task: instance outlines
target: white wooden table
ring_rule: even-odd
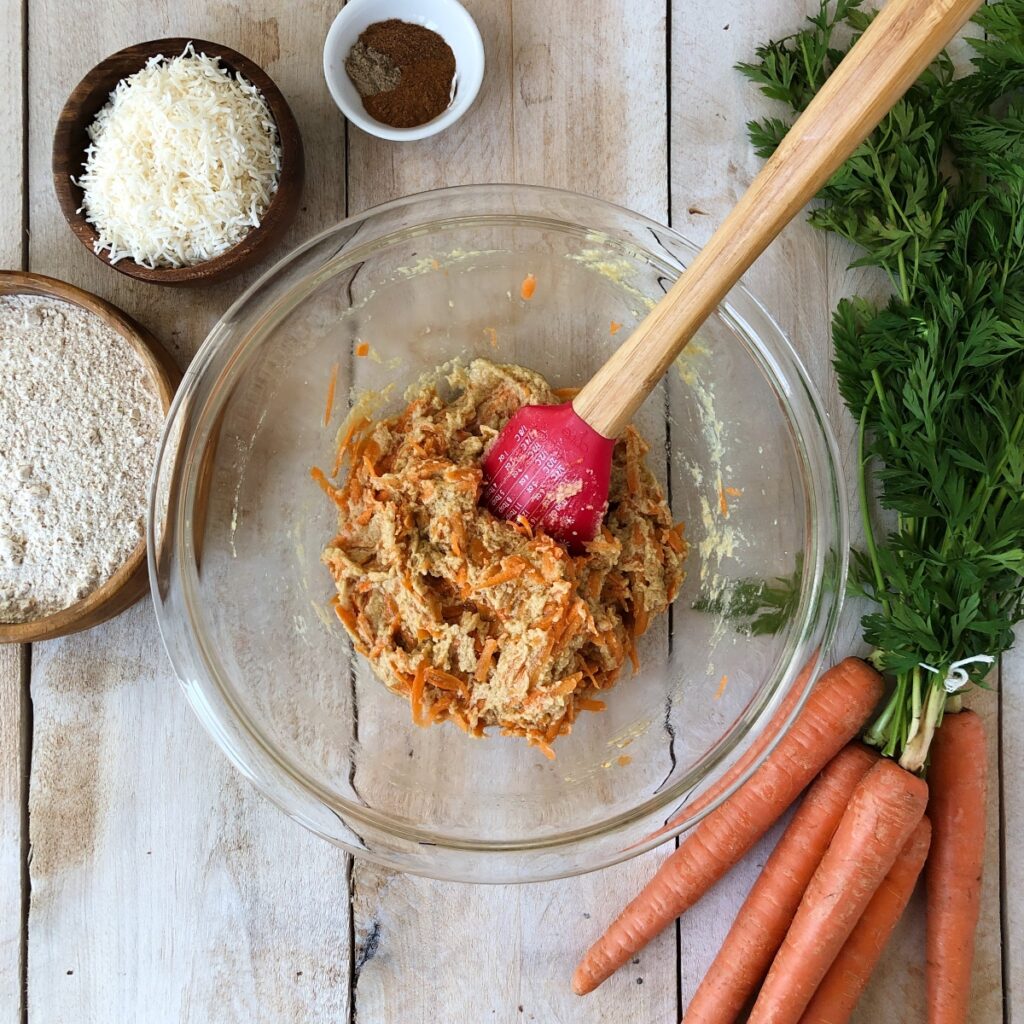
[[[716,891],[586,1001],[572,996],[567,982],[577,956],[652,872],[662,852],[575,881],[501,889],[444,884],[402,876],[349,857],[303,831],[256,794],[229,766],[188,711],[164,655],[147,600],[113,622],[89,633],[26,649],[0,648],[0,1024],[323,1022],[475,1024],[492,1021],[673,1023],[701,976],[768,847],[764,845]],[[441,137],[403,146],[382,143],[346,126],[330,100],[319,71],[321,43],[341,0],[154,0],[132,4],[78,0],[0,0],[0,183],[0,265],[55,275],[116,302],[162,339],[184,366],[220,312],[251,278],[186,293],[133,283],[102,267],[73,238],[58,212],[48,171],[51,137],[59,105],[86,70],[109,52],[139,40],[190,33],[239,48],[266,68],[290,100],[305,138],[308,174],[302,210],[288,244],[365,207],[421,189],[477,181],[544,183],[584,191],[631,207],[702,241],[758,168],[743,131],[745,120],[768,107],[731,67],[761,41],[793,30],[816,0],[469,0],[485,41],[488,65],[483,91],[470,114]],[[1004,658],[998,693],[976,703],[990,724],[992,785],[987,863],[972,1022],[986,1024],[1024,1017],[1021,808],[1016,788],[1024,779],[1024,656]],[[851,433],[828,369],[830,311],[841,293],[870,283],[846,269],[848,249],[800,223],[787,230],[749,275],[749,284],[784,326],[813,371],[841,440]],[[862,1024],[924,1021],[922,919],[914,905],[857,1015]],[[850,615],[838,644],[855,651],[856,615]]]

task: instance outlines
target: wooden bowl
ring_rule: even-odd
[[[133,45],[114,53],[94,67],[73,90],[59,116],[52,149],[52,172],[59,205],[73,232],[92,253],[119,272],[147,282],[172,285],[194,285],[234,275],[254,264],[283,236],[298,208],[304,176],[304,155],[300,133],[290,107],[272,80],[258,65],[231,48],[207,41],[182,37],[162,39]],[[111,265],[108,253],[96,253],[97,232],[79,211],[83,203],[83,191],[71,180],[82,173],[88,139],[87,130],[119,81],[141,70],[151,57],[162,54],[171,58],[183,52],[191,42],[196,52],[219,58],[224,67],[245,77],[264,97],[276,123],[281,151],[281,165],[278,187],[259,226],[251,230],[240,242],[219,256],[205,262],[182,268],[147,268],[126,257]]]
[[[155,338],[113,305],[89,293],[61,281],[37,274],[0,270],[0,295],[20,294],[43,295],[69,302],[94,314],[126,340],[140,355],[166,418],[181,374],[169,355]],[[138,600],[148,589],[145,539],[142,539],[125,562],[112,577],[81,600],[59,611],[25,623],[0,623],[0,643],[31,642],[50,639],[89,628],[115,616]]]

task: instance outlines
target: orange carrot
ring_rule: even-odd
[[[332,418],[335,398],[336,387],[339,368],[339,364],[335,363],[332,368],[329,380],[324,414],[323,419],[323,426],[326,427]]]
[[[926,816],[919,823],[904,846],[891,870],[867,906],[863,915],[837,956],[800,1020],[800,1024],[846,1024],[911,896],[928,854],[932,833],[930,821]]]
[[[479,657],[478,661],[474,674],[474,679],[479,682],[482,682],[488,674],[493,656],[498,648],[498,641],[494,638],[490,637],[485,642]]]
[[[426,662],[421,662],[416,669],[411,689],[410,702],[413,721],[416,725],[422,726],[426,724],[423,713],[423,698],[425,686]]]
[[[432,667],[427,667],[426,672],[426,681],[439,689],[452,692],[467,692],[467,687],[464,681],[458,677],[442,670]]]
[[[676,851],[667,858],[653,879],[588,951],[573,975],[573,989],[580,995],[593,990],[714,885],[762,837],[826,763],[859,731],[882,695],[882,678],[868,664],[850,657],[822,675],[797,719],[756,772],[731,798],[700,822]]]
[[[979,918],[984,841],[987,776],[986,740],[982,720],[972,711],[946,716],[933,741],[928,778],[932,794],[929,810],[934,832],[926,873],[927,889],[926,935],[927,964],[926,969],[928,1024],[963,1024],[967,1019],[976,926]]]
[[[358,357],[366,357],[369,353],[370,347],[367,342],[359,342],[355,347],[355,355]]]
[[[808,885],[790,927],[762,987],[747,1024],[797,1024],[815,992],[925,812],[928,796],[928,784],[887,759],[881,760],[865,775],[852,797],[828,849]]]
[[[716,958],[694,996],[683,1019],[683,1024],[732,1024],[762,981],[788,930],[807,885],[818,866],[858,784],[877,760],[878,756],[859,744],[848,745],[827,765],[808,792],[742,906]]]
[[[498,569],[494,574],[478,583],[474,589],[479,590],[487,589],[515,579],[522,575],[526,567],[525,562],[516,556],[512,556],[505,561],[504,567]]]
[[[524,279],[521,285],[520,292],[522,300],[531,300],[536,290],[536,278],[533,273],[529,273]]]

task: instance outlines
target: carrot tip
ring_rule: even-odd
[[[594,987],[589,977],[578,967],[573,975],[572,982],[572,988],[574,993],[579,996],[585,995],[592,991]]]

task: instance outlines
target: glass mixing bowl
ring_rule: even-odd
[[[836,450],[813,387],[778,325],[745,289],[736,287],[643,407],[636,421],[653,445],[647,462],[664,484],[691,545],[687,581],[677,601],[640,642],[640,671],[607,693],[607,711],[582,714],[551,762],[519,738],[470,738],[449,724],[422,729],[411,723],[408,702],[386,690],[352,648],[329,604],[334,586],[319,557],[336,524],[334,509],[309,475],[311,465],[330,466],[344,407],[366,392],[378,392],[382,415],[400,408],[404,388],[448,360],[481,357],[530,365],[560,388],[583,384],[674,280],[696,249],[672,231],[626,210],[583,196],[528,186],[473,186],[422,194],[369,211],[318,236],[279,263],[229,309],[197,354],[178,393],[159,455],[150,515],[150,570],[160,629],[189,701],[218,744],[245,775],[294,819],[333,842],[392,867],[438,877],[477,881],[526,881],[575,874],[632,856],[694,824],[687,808],[740,758],[829,643],[836,623],[846,568],[847,526]],[[328,381],[337,366],[336,414],[329,428],[323,424]],[[538,282],[531,300],[520,297],[528,273]]]

